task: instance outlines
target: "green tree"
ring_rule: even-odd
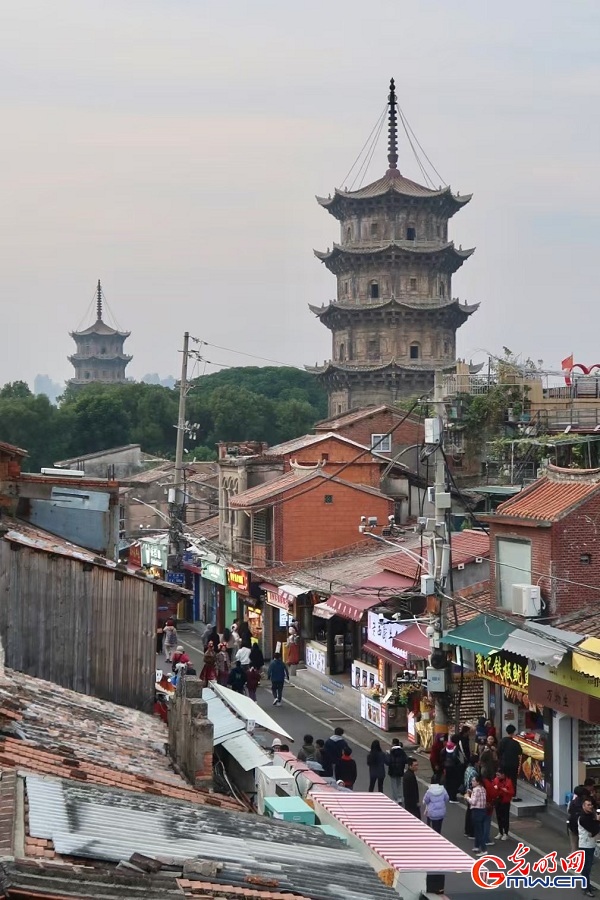
[[[10,382],[4,385],[0,390],[0,399],[24,399],[33,396],[28,384],[23,381],[19,380],[14,382]]]

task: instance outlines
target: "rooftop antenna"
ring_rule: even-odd
[[[97,318],[99,322],[102,318],[102,293],[101,282],[98,278],[97,287]]]
[[[388,173],[393,175],[397,173],[398,152],[397,151],[397,103],[394,78],[390,79],[390,92],[388,98],[389,107],[388,142],[388,156],[389,168]]]

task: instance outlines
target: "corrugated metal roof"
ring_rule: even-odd
[[[465,530],[451,535],[452,558],[453,569],[458,565],[473,562],[478,558],[488,558],[490,553],[489,544],[489,535],[483,531],[471,530]],[[412,579],[416,577],[419,566],[416,560],[401,551],[384,559],[380,562],[384,569]]]
[[[540,521],[556,521],[600,490],[597,469],[595,477],[589,473],[583,476],[575,471],[566,470],[564,474],[555,469],[549,469],[550,474],[541,478],[518,494],[499,505],[494,516],[489,516],[489,522],[501,517],[522,518]]]
[[[223,698],[220,702],[225,701],[237,714],[243,720],[242,727],[249,721],[254,721],[256,725],[263,728],[272,733],[286,738],[291,743],[295,739],[290,735],[265,711],[252,699],[227,687],[215,684],[214,691],[217,697]],[[205,694],[203,689],[203,700]],[[240,718],[235,720],[239,722]]]
[[[272,760],[269,756],[245,730],[223,741],[221,746],[234,757],[237,762],[245,771],[249,771],[257,767],[269,764]]]
[[[248,886],[248,875],[255,875],[269,880],[274,888],[328,900],[390,900],[398,895],[383,885],[373,870],[357,853],[315,827],[297,825],[251,814],[236,813],[159,798],[35,776],[26,776],[30,836],[53,841],[57,854],[114,862],[130,858],[134,852],[181,861],[195,857],[222,863],[224,868],[210,881]]]
[[[202,692],[202,699],[207,702],[207,717],[213,725],[214,731],[214,745],[217,746],[235,735],[245,731],[245,723],[229,709],[220,697],[210,688],[204,688]]]
[[[427,872],[431,873],[470,872],[473,865],[473,858],[381,793],[321,792],[313,791],[310,798],[315,801],[317,811],[320,806],[397,872]]]

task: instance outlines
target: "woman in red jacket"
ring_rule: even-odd
[[[508,839],[510,808],[510,804],[514,796],[514,787],[512,782],[505,774],[500,767],[493,781],[493,786],[497,796],[496,803],[496,809],[497,821],[499,829],[499,840],[504,841]]]

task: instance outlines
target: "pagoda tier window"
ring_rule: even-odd
[[[345,345],[344,343],[340,343],[339,348],[339,360],[344,362],[345,358]]]
[[[352,238],[352,229],[349,227],[348,226],[346,233],[346,238],[348,242],[351,242]]]
[[[439,287],[440,291],[440,295],[443,299],[445,296],[445,284],[443,280],[440,280],[440,284]]]
[[[412,276],[409,280],[409,287],[410,291],[417,291],[417,278]]]
[[[378,337],[373,339],[369,339],[367,343],[367,355],[369,360],[375,360],[379,358],[380,352],[380,343]]]
[[[376,281],[372,281],[369,286],[370,294],[370,299],[378,299],[380,295],[379,292],[379,283]]]
[[[379,228],[378,223],[374,222],[370,224],[370,234],[371,238],[376,239],[378,238],[379,234]]]
[[[421,356],[421,352],[420,345],[417,341],[410,344],[409,353],[411,360],[418,360]]]
[[[416,231],[415,227],[411,226],[412,227],[407,227],[406,232],[406,240],[411,241],[415,241],[416,239]]]

